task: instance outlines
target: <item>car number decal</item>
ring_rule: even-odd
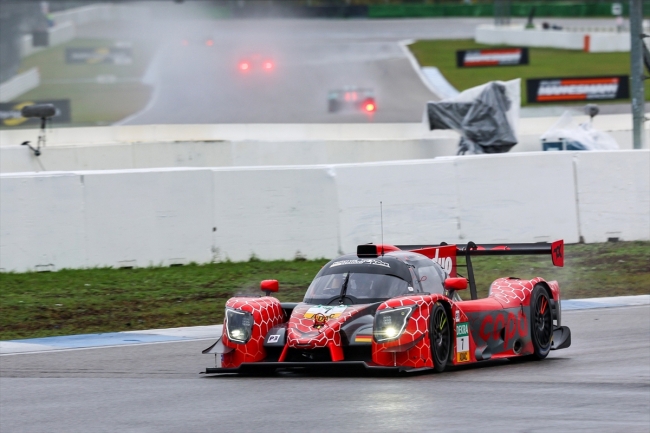
[[[468,322],[462,322],[456,324],[456,342],[457,362],[466,362],[470,360],[469,353],[469,341]]]

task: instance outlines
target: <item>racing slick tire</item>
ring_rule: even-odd
[[[430,330],[429,334],[432,358],[435,371],[440,372],[444,371],[451,354],[451,332],[448,313],[443,304],[436,302],[433,307],[430,318]]]
[[[530,305],[531,309],[530,320],[531,337],[534,350],[532,358],[540,360],[546,358],[551,348],[553,333],[553,321],[551,303],[546,289],[542,285],[537,285],[533,288]]]

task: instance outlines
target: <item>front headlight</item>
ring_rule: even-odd
[[[415,306],[406,306],[408,307],[389,308],[378,311],[375,316],[373,333],[375,341],[382,342],[398,339],[404,331],[411,315],[415,308]]]
[[[250,312],[227,308],[226,311],[226,330],[228,339],[236,343],[247,343],[251,336],[253,321],[253,317]]]

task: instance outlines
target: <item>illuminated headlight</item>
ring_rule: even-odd
[[[415,306],[407,306],[409,307],[388,308],[377,312],[375,316],[373,335],[376,342],[383,342],[393,340],[398,338],[404,331],[411,315],[415,308]]]
[[[253,319],[252,313],[245,311],[227,308],[226,311],[226,331],[229,340],[236,343],[246,343],[250,339],[252,331]]]

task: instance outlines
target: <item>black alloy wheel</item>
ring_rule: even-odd
[[[552,310],[550,300],[546,290],[543,286],[536,285],[533,290],[530,304],[531,310],[531,336],[534,348],[533,357],[540,360],[546,358],[550,350],[552,344],[553,326]]]
[[[448,315],[444,306],[439,302],[434,305],[432,310],[430,324],[430,341],[432,356],[434,364],[434,369],[438,372],[443,372],[450,357],[451,345],[450,325]]]

